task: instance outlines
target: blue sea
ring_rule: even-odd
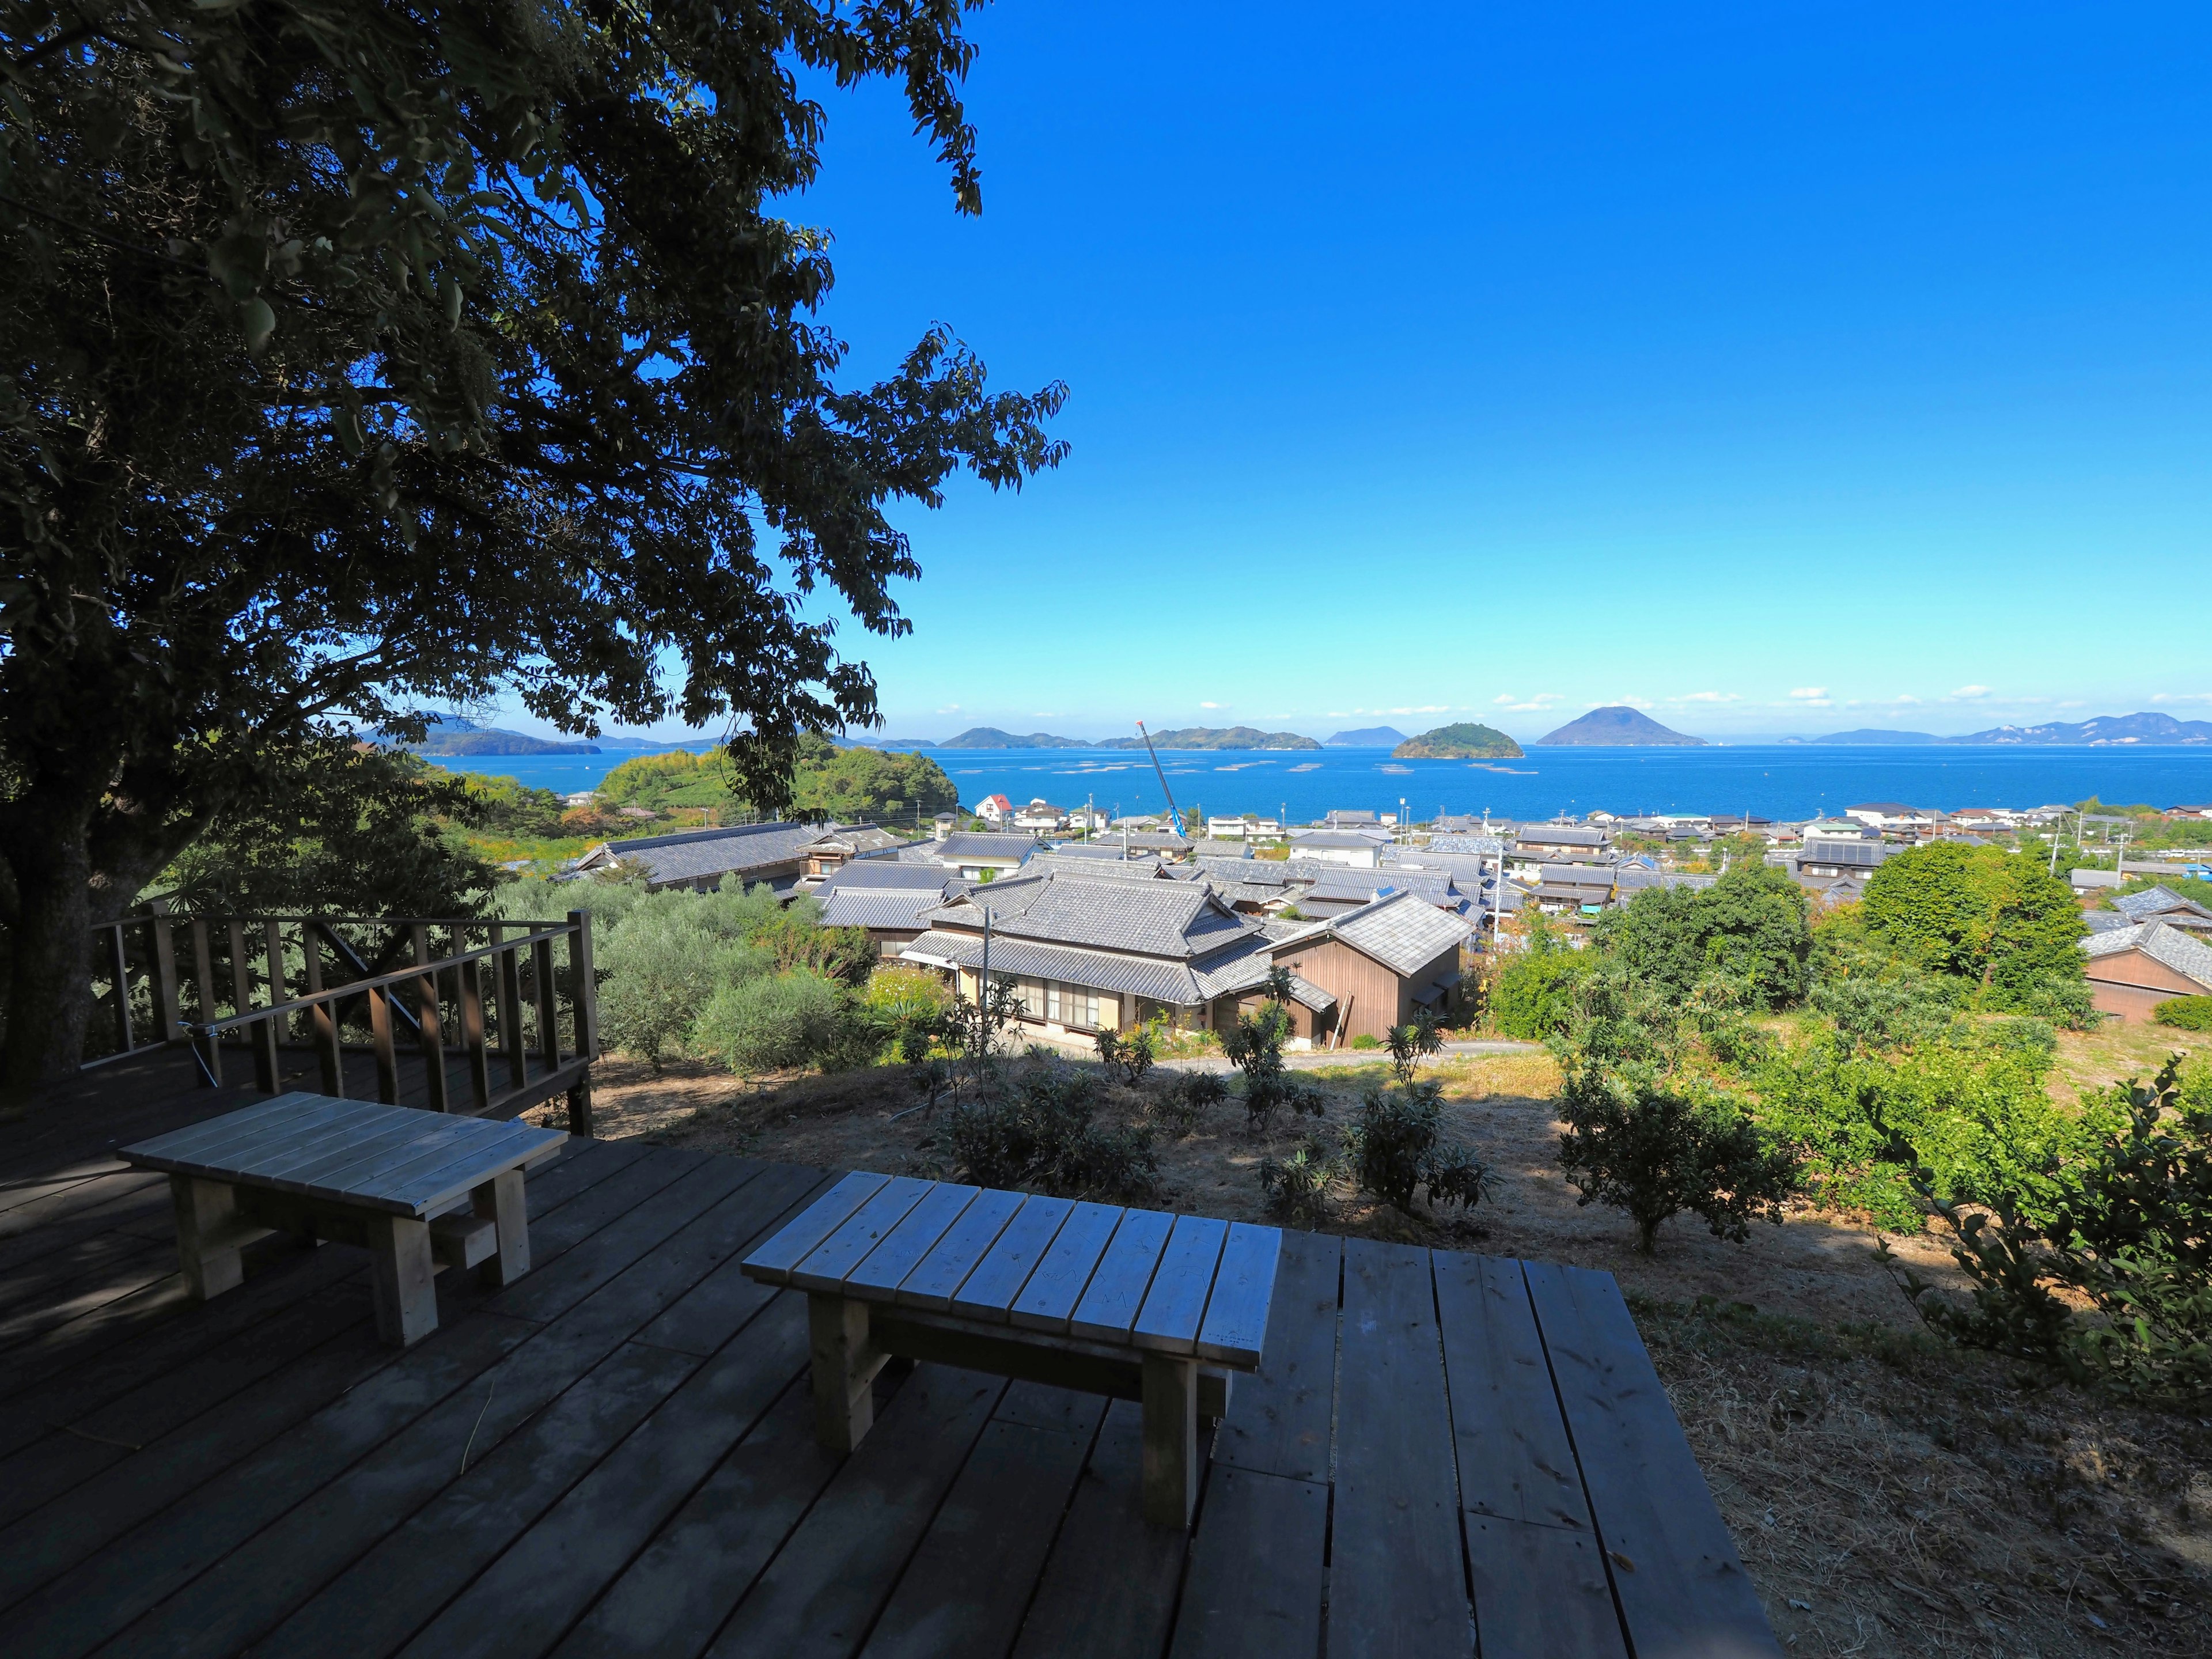
[[[1887,800],[1949,811],[1972,805],[2021,808],[2087,799],[2160,806],[2212,801],[2212,747],[2045,748],[1751,745],[1693,748],[1586,748],[1535,750],[1523,759],[1489,763],[1391,759],[1388,749],[1334,748],[1314,751],[1171,751],[1160,756],[1177,805],[1215,814],[1244,811],[1310,822],[1333,809],[1365,809],[1427,820],[1440,811],[1539,821],[1562,813],[1743,812],[1779,820],[1837,812],[1855,803]],[[926,750],[951,777],[967,805],[1000,793],[1018,804],[1040,797],[1066,808],[1091,801],[1117,813],[1158,812],[1164,805],[1151,762],[1142,750]],[[567,793],[592,787],[635,750],[596,754],[491,757],[437,763]]]

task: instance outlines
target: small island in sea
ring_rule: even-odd
[[[587,741],[545,739],[501,728],[481,726],[464,716],[450,714],[431,717],[424,740],[404,746],[424,757],[433,758],[600,753],[599,745]]]
[[[1326,741],[1326,747],[1384,747],[1394,746],[1407,740],[1406,734],[1388,725],[1340,731]]]
[[[1523,757],[1524,750],[1515,739],[1496,729],[1480,723],[1462,722],[1445,726],[1401,741],[1392,751],[1392,758],[1501,759]]]
[[[994,727],[971,728],[947,739],[939,746],[950,750],[1044,749],[1080,748],[1091,746],[1080,740],[1039,732],[1023,735],[1012,734]]]
[[[1187,728],[1152,733],[1152,745],[1160,750],[1320,750],[1324,746],[1314,738],[1287,732],[1267,732],[1245,725],[1224,728]],[[1114,750],[1139,750],[1146,746],[1140,736],[1101,741],[1096,747]]]
[[[1534,741],[1537,746],[1705,746],[1705,739],[1669,730],[1635,708],[1624,705],[1599,708]]]

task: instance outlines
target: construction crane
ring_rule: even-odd
[[[1174,833],[1187,839],[1182,825],[1180,813],[1166,781],[1165,775],[1144,723],[1141,720],[1135,722],[1137,730],[1144,740],[1170,809],[1171,827]]]

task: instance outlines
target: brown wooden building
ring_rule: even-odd
[[[2177,997],[2212,995],[2212,946],[2189,933],[2159,921],[2091,935],[2082,942],[2095,1008],[2133,1024],[2148,1021],[2159,1003]]]
[[[1462,979],[1460,953],[1474,931],[1467,921],[1409,891],[1401,890],[1273,942],[1273,962],[1335,999],[1325,1028],[1340,1044],[1365,1034],[1380,1038],[1424,1008],[1442,1020],[1450,1016]]]

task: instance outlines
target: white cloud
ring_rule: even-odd
[[[1494,703],[1501,706],[1512,704],[1515,701],[1514,694],[1506,693],[1499,695],[1493,699]]]
[[[941,714],[962,712],[962,705],[956,702],[951,702],[939,708],[935,712]]]
[[[1055,719],[1063,717],[1061,711],[1034,711],[1030,718],[1041,719]]]
[[[1990,688],[1984,685],[1971,684],[1956,689],[1952,695],[1954,698],[1963,700],[1974,700],[1985,697],[1990,695]]]
[[[1548,712],[1564,700],[1559,694],[1542,693],[1534,695],[1525,699],[1518,699],[1512,694],[1505,694],[1496,700],[1498,703],[1514,712]]]
[[[1652,700],[1632,696],[1623,696],[1589,704],[1589,708],[1625,706],[1641,710],[1648,710],[1656,706]]]
[[[1791,690],[1788,696],[1794,699],[1820,702],[1824,703],[1828,697],[1828,689],[1824,687],[1802,687]]]
[[[1714,703],[1729,702],[1740,700],[1739,694],[1709,691],[1702,691],[1668,700],[1674,702]]]
[[[1219,709],[1223,706],[1214,702],[1201,702],[1199,706],[1203,709],[1214,710]]]
[[[2076,699],[2063,701],[2056,706],[2063,708],[2076,708],[2087,706],[2084,700]],[[2154,697],[2154,701],[2160,700]]]
[[[2150,700],[2153,703],[2199,703],[2212,702],[2212,691],[2178,694],[2163,692],[2154,695]],[[2075,703],[2063,706],[2076,707],[2082,705]]]

